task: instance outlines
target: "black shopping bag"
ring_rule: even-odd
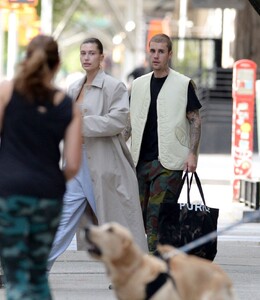
[[[182,178],[182,182],[179,191],[179,197],[186,179],[187,185],[187,203],[170,203],[166,202],[161,203],[160,207],[158,223],[158,242],[161,244],[168,244],[173,246],[179,248],[207,234],[217,230],[217,226],[219,211],[217,208],[209,208],[206,204],[200,180],[196,172],[191,175],[190,181],[187,170]],[[189,251],[188,253],[213,261],[217,252],[217,236],[208,242]],[[191,203],[190,198],[190,192],[193,176],[194,175],[201,197],[201,203]]]

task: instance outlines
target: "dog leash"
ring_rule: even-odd
[[[253,212],[247,216],[246,216],[241,220],[233,223],[220,230],[213,231],[181,247],[177,249],[178,251],[187,253],[188,252],[193,249],[206,243],[216,238],[217,238],[217,236],[222,234],[244,223],[250,222],[260,217],[260,210],[256,210],[258,211]],[[176,255],[176,250],[172,251],[170,251],[167,253],[162,254],[162,259],[166,260],[170,259],[172,256]]]

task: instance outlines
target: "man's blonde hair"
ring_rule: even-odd
[[[165,34],[155,34],[157,35],[153,36],[149,42],[149,47],[151,42],[160,43],[166,43],[167,45],[168,51],[171,52],[172,50],[172,42],[170,38],[170,37]]]

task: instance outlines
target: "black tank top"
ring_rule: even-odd
[[[27,101],[18,92],[14,91],[8,104],[5,110],[1,134],[0,157],[0,196],[5,197],[13,195],[20,195],[47,198],[62,198],[65,191],[65,179],[63,174],[59,167],[60,155],[59,145],[64,136],[65,131],[72,118],[72,99],[67,95],[59,105],[53,105],[49,102],[43,105],[32,104]]]

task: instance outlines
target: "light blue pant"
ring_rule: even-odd
[[[48,264],[47,271],[49,271],[57,258],[67,249],[71,242],[77,230],[80,220],[88,202],[92,209],[95,214],[96,210],[95,200],[92,187],[92,183],[88,167],[85,147],[83,146],[81,167],[77,175],[67,183],[66,190],[63,200],[63,207],[61,221],[53,243],[52,249],[49,256],[48,260]]]

